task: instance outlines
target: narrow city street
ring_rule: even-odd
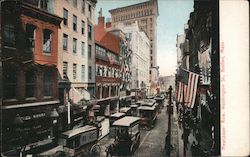
[[[166,113],[167,107],[166,108],[167,102],[167,100],[165,100],[164,108],[162,110],[158,115],[157,121],[155,127],[149,131],[144,129],[140,130],[141,132],[141,141],[139,147],[134,154],[133,157],[153,157],[151,156],[163,157],[165,156],[165,152],[164,148],[165,142],[165,138],[167,129],[168,117]],[[105,157],[106,155],[105,150],[107,146],[111,143],[112,143],[113,139],[109,139],[109,137],[107,136],[102,139],[101,139],[99,143],[100,143],[102,151],[101,153],[101,157]]]
[[[131,157],[170,157],[220,155],[220,83],[219,44],[218,1],[202,1],[192,0],[180,2],[160,0],[139,0],[135,1],[121,0],[74,0],[70,1],[40,0],[1,0],[0,5],[1,26],[0,43],[1,47],[0,66],[0,98],[2,103],[1,108],[1,156],[8,157],[55,156],[66,157],[93,156],[104,157],[115,154],[121,155],[132,154]]]

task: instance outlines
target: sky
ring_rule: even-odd
[[[159,15],[157,19],[157,65],[159,66],[160,76],[165,76],[174,75],[176,71],[177,65],[177,55],[176,40],[177,34],[184,34],[184,24],[187,23],[190,14],[193,10],[193,0],[158,0]],[[98,0],[96,7],[95,15],[97,24],[98,12],[102,7],[102,14],[106,19],[111,17],[109,10],[134,4],[143,2],[149,0]]]

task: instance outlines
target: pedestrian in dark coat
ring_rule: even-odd
[[[193,156],[197,156],[197,153],[198,149],[197,151],[197,146],[194,140],[191,146],[192,157]]]

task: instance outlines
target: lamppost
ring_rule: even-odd
[[[170,156],[171,152],[171,146],[172,148],[171,141],[171,117],[172,105],[171,107],[172,101],[172,89],[173,91],[171,84],[168,90],[169,98],[168,113],[168,132],[167,137],[165,142],[167,143],[167,154],[165,155]]]
[[[54,135],[55,139],[56,141],[58,136],[57,133],[58,135],[57,128],[57,117],[59,117],[59,115],[55,108],[52,108],[54,109],[50,112],[49,117],[50,117],[52,121],[51,132],[52,138]]]

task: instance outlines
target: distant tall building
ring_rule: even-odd
[[[138,26],[138,22],[136,21],[134,22],[129,24],[121,23],[117,24],[113,29],[120,29],[125,33],[127,37],[130,41],[132,53],[132,61],[131,65],[132,79],[131,89],[140,89],[144,91],[144,96],[147,94],[145,93],[149,94],[150,86],[149,80],[150,78],[149,74],[150,62],[150,42],[145,32],[140,30]]]
[[[150,72],[149,70],[150,76],[151,88],[153,93],[157,92],[156,91],[158,78],[157,53],[157,18],[159,14],[158,8],[158,4],[157,0],[151,0],[145,2],[132,5],[124,7],[113,9],[109,11],[111,14],[112,22],[112,26],[116,27],[117,24],[122,23],[131,23],[137,21],[140,29],[141,30],[145,31],[150,40]]]
[[[170,86],[171,85],[173,89],[174,92],[175,90],[175,76],[171,75],[169,76],[163,76],[159,77],[159,81],[160,91],[163,92],[167,92]]]

